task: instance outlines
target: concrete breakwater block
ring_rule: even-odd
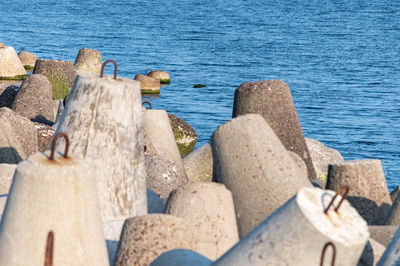
[[[356,266],[367,266],[376,265],[379,260],[383,254],[385,250],[385,246],[384,246],[378,242],[371,238],[370,237],[366,245],[359,261]]]
[[[53,99],[52,86],[47,77],[43,75],[39,74],[33,74],[24,80],[16,96],[12,105],[12,109],[17,113],[22,116],[26,117],[31,120],[37,122],[48,124],[52,124],[55,120],[54,111],[54,103]]]
[[[44,124],[38,123],[35,122],[34,124],[37,131],[38,149],[38,151],[42,151],[42,152],[47,150],[50,149],[51,144],[55,131],[56,130],[52,127]]]
[[[8,108],[12,108],[12,105],[20,87],[20,86],[13,85],[7,86],[4,84],[0,84],[0,108],[6,107]]]
[[[400,194],[400,186],[397,186],[394,190],[390,192],[390,196],[392,200],[392,202],[394,202],[396,197],[397,197],[398,194]]]
[[[211,182],[213,175],[213,164],[212,151],[211,147],[209,143],[206,143],[201,146],[187,155],[183,158],[183,162],[184,166],[189,182]]]
[[[169,72],[158,70],[153,70],[155,71],[150,71],[147,75],[150,77],[157,79],[162,84],[170,84],[170,77],[168,73]]]
[[[344,199],[337,213],[332,207],[325,212],[335,193],[331,191],[326,191],[316,188],[302,188],[299,192],[254,229],[230,250],[212,265],[230,265],[319,265],[324,246],[330,242],[336,247],[336,260],[341,265],[355,266],[359,260],[369,236],[367,225],[354,208]],[[337,196],[334,207],[339,206],[341,197]],[[329,260],[331,252],[327,254],[325,260]]]
[[[184,249],[176,249],[165,252],[156,258],[149,266],[165,266],[169,265],[178,266],[208,266],[212,265],[212,261],[196,252],[190,250]]]
[[[142,123],[141,97],[138,83],[132,80],[119,77],[115,79],[110,76],[98,77],[87,74],[80,74],[77,78],[71,91],[62,117],[56,132],[65,132],[71,139],[70,152],[77,157],[86,159],[93,169],[95,175],[102,218],[104,223],[123,220],[130,217],[147,214],[146,185],[146,177],[143,152]],[[122,223],[114,223],[121,226],[112,230],[107,230],[105,236],[107,240],[119,240]]]
[[[140,82],[141,93],[144,94],[159,94],[160,92],[160,81],[157,79],[147,76],[139,74],[136,74],[134,80]]]
[[[386,218],[385,224],[387,225],[394,226],[400,226],[400,196],[398,195],[397,195],[388,214]]]
[[[170,113],[168,113],[168,115],[177,145],[181,156],[184,156],[191,152],[195,146],[197,141],[197,135],[192,127],[186,122],[182,119],[175,115]]]
[[[120,242],[116,259],[114,264],[115,266],[124,265],[148,265],[161,254],[167,251],[175,249],[187,249],[194,250],[195,244],[192,229],[189,223],[184,219],[170,215],[160,214],[152,214],[148,215],[135,217],[126,220]]]
[[[166,201],[172,191],[176,189],[187,182],[187,179],[183,179],[184,175],[180,171],[176,164],[160,156],[145,155],[145,161],[147,177],[146,182],[147,187],[153,191],[160,196],[162,200]]]
[[[386,248],[380,259],[376,265],[379,266],[389,266],[398,265],[400,260],[400,230],[397,230],[395,234],[390,242]]]
[[[28,119],[17,114],[9,108],[3,107],[5,108],[0,108],[0,163],[16,164],[25,159],[30,155],[36,152],[38,148],[37,135],[36,129],[33,123]]]
[[[15,164],[5,164],[1,163],[0,166],[0,195],[5,195],[9,193],[9,190],[11,186],[13,177],[17,165]],[[1,210],[0,212],[1,214]]]
[[[316,178],[316,175],[310,154],[307,147],[294,103],[290,91],[289,86],[281,80],[271,80],[267,81],[259,81],[243,83],[235,91],[233,111],[232,118],[245,114],[254,113],[262,115],[274,131],[287,150],[295,152],[303,159],[307,166],[309,179],[312,181]]]
[[[323,180],[326,184],[327,179],[328,171],[329,164],[340,163],[344,161],[343,157],[341,156],[340,152],[335,149],[328,147],[321,142],[317,140],[313,139],[305,138],[308,149],[312,159],[313,165],[317,175],[318,179]]]
[[[368,228],[370,235],[371,239],[372,238],[386,247],[389,243],[398,229],[399,229],[399,226],[387,226],[383,225],[379,226],[369,226]]]
[[[94,49],[83,48],[79,50],[79,51],[74,64],[75,68],[78,73],[88,73],[99,74],[101,73],[102,63],[102,56],[100,52]]]
[[[347,200],[355,207],[362,217],[367,221],[369,225],[383,225],[391,207],[392,203],[387,186],[386,181],[380,160],[374,160],[368,159],[366,160],[360,160],[348,161],[341,163],[331,164],[329,167],[327,184],[326,188],[337,191],[342,186],[346,185],[350,187],[350,193]]]
[[[311,187],[309,180],[298,167],[271,128],[262,116],[254,113],[237,117],[219,127],[212,136],[210,143],[212,148],[214,165],[213,173],[216,180],[224,184],[232,192],[235,206],[240,238],[245,235],[290,198],[302,187]]]
[[[144,133],[151,145],[147,145],[153,150],[152,153],[165,158],[170,161],[176,164],[180,171],[182,181],[183,180],[187,180],[186,172],[185,171],[180,153],[178,149],[167,113],[165,110],[159,110],[151,109],[144,111],[143,126]]]
[[[239,239],[235,213],[231,191],[230,193],[223,184],[211,183],[190,183],[183,186],[174,191],[168,200],[165,213],[184,218],[189,221],[193,227],[193,231],[195,235],[196,242],[194,251],[198,252],[211,260],[215,260],[232,247]]]
[[[72,61],[55,60],[43,59],[38,59],[32,74],[41,74],[46,76],[52,85],[53,91],[53,99],[64,99],[68,95],[73,84],[76,76],[76,72]]]
[[[50,231],[54,232],[54,251],[53,255],[54,265],[108,265],[107,253],[98,203],[93,169],[85,162],[77,160],[73,157],[64,158],[56,154],[53,161],[49,159],[49,153],[36,153],[18,165],[0,225],[0,260],[2,265],[43,265],[47,236]]]
[[[5,47],[1,48],[0,46],[0,80],[22,80],[26,77],[28,76],[28,75],[17,54],[13,47]]]
[[[27,51],[20,51],[18,54],[18,56],[25,69],[30,70],[34,68],[37,58],[37,56]]]

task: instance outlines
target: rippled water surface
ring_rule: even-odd
[[[136,73],[145,73],[147,68],[167,70],[173,79],[171,85],[161,88],[161,96],[149,99],[155,108],[167,110],[183,118],[193,126],[199,137],[198,145],[206,142],[217,127],[231,118],[234,89],[243,82],[270,79],[282,79],[290,86],[305,136],[317,139],[339,150],[346,160],[370,158],[381,159],[390,190],[400,184],[400,119],[400,2],[385,0],[357,1],[305,1],[239,1],[204,0],[194,1],[112,1],[90,0],[83,1],[23,0],[0,0],[0,41],[18,50],[28,50],[41,58],[69,60],[74,61],[79,49],[85,47],[100,50],[104,59],[114,58],[119,64],[119,75],[133,78]],[[205,88],[192,88],[195,83],[207,84]]]

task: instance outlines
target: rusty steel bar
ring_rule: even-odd
[[[324,211],[324,212],[326,215],[329,209],[333,204],[333,203],[337,196],[343,192],[344,191],[342,198],[337,206],[334,210],[336,211],[334,212],[338,212],[339,208],[344,200],[345,200],[349,192],[349,188],[350,189],[348,186],[344,186],[340,188],[339,188],[337,192],[333,198],[332,199],[328,206]]]
[[[54,235],[53,231],[50,231],[48,234],[46,245],[45,257],[45,261],[44,266],[52,266],[53,264],[53,258],[54,240]]]
[[[114,65],[114,79],[117,79],[117,64],[114,60],[110,59],[108,60],[106,60],[103,64],[101,70],[101,72],[100,77],[104,77],[103,76],[104,69],[107,63],[112,62]]]
[[[324,262],[325,255],[326,251],[327,250],[329,246],[331,246],[333,251],[331,263],[331,266],[334,266],[336,257],[336,250],[335,245],[331,242],[329,242],[325,244],[323,248],[321,257],[320,266],[323,266]]]
[[[142,103],[142,107],[144,104],[148,104],[149,105],[149,109],[152,109],[152,106],[150,102],[146,101],[145,101],[143,102]]]
[[[54,160],[54,156],[56,143],[59,138],[64,137],[66,141],[65,149],[63,157],[66,158],[68,158],[69,140],[68,136],[64,133],[58,133],[54,138],[52,142],[51,154],[49,160]]]

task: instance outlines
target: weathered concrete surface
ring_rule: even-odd
[[[49,80],[52,85],[53,89],[53,99],[64,99],[66,95],[68,95],[73,84],[76,76],[76,72],[72,61],[55,60],[43,59],[37,59],[35,67],[32,74],[41,74],[46,76]]]
[[[3,107],[5,108],[0,108],[0,163],[16,164],[25,159],[30,155],[37,151],[38,147],[37,140],[37,133],[34,124],[28,119],[17,114],[9,108]]]
[[[170,84],[170,77],[168,73],[169,72],[158,70],[153,70],[155,71],[150,71],[148,74],[148,76],[159,80],[161,84]]]
[[[54,231],[54,265],[108,265],[107,253],[99,209],[93,170],[87,163],[77,160],[72,157],[66,158],[56,155],[54,162],[48,159],[49,154],[36,153],[18,165],[0,226],[0,260],[2,265],[43,265],[47,235],[49,231]]]
[[[17,80],[21,80],[23,79],[28,75],[18,56],[13,47],[3,47],[5,48],[0,48],[0,80],[7,79]]]
[[[94,49],[83,48],[79,50],[79,51],[76,59],[74,65],[78,73],[87,73],[100,74],[102,65],[102,56],[100,52]]]
[[[287,84],[280,80],[271,80],[267,81],[260,81],[243,83],[235,91],[233,111],[232,118],[242,115],[252,113],[261,114],[274,131],[287,150],[295,152],[303,159],[307,166],[309,179],[312,181],[316,179],[316,175],[309,152],[307,147],[299,120],[289,87]]]
[[[347,198],[352,205],[368,223],[370,225],[383,225],[391,207],[392,203],[388,190],[385,177],[383,171],[380,160],[366,159],[368,160],[356,160],[333,164],[329,165],[328,179],[326,188],[337,191],[341,187],[345,185],[349,186],[350,190]]]
[[[390,196],[393,203],[394,203],[395,199],[399,193],[400,191],[400,186],[397,186],[391,193],[390,191]]]
[[[249,114],[237,117],[219,127],[212,136],[210,142],[213,152],[214,167],[213,172],[214,176],[217,181],[225,184],[228,189],[232,192],[235,205],[240,237],[244,236],[269,215],[294,195],[300,188],[311,185],[308,179],[295,163],[272,129],[259,114]]]
[[[318,140],[306,138],[305,139],[313,164],[315,170],[318,178],[326,182],[327,181],[328,169],[329,164],[340,163],[344,161],[343,157],[341,156],[340,152],[335,149],[328,147]]]
[[[147,76],[139,74],[136,74],[134,80],[140,82],[141,93],[144,94],[159,94],[160,92],[160,81],[154,78]]]
[[[326,215],[324,211],[334,195],[334,191],[326,191],[316,188],[303,188],[293,197],[247,235],[229,251],[214,263],[215,266],[230,265],[320,265],[321,251],[326,243],[331,242],[336,246],[336,260],[341,265],[355,266],[359,260],[369,236],[367,225],[357,212],[347,201],[343,202],[337,213],[331,207]]]
[[[381,226],[369,226],[368,228],[371,238],[372,238],[386,247],[389,243],[396,232],[398,230],[399,226],[387,226],[383,225]]]
[[[369,266],[376,265],[379,260],[384,252],[385,251],[385,247],[383,245],[371,238],[370,237],[366,245],[357,266]]]
[[[18,56],[25,69],[33,69],[35,65],[37,58],[37,56],[27,51],[20,51],[18,54]]]
[[[20,86],[13,85],[7,86],[4,84],[0,84],[0,108],[6,107],[11,109],[12,107],[12,105],[20,87]]]
[[[158,110],[152,109],[144,111],[143,124],[143,129],[148,140],[150,142],[154,153],[176,164],[178,167],[183,180],[187,180],[186,173],[183,164],[182,159],[177,146],[170,123],[166,110]]]
[[[174,135],[178,148],[179,151],[182,156],[184,156],[191,152],[195,146],[197,141],[197,135],[192,127],[186,122],[182,119],[173,114],[169,113],[168,114],[168,115]]]
[[[209,143],[206,143],[201,146],[187,155],[183,158],[183,162],[184,166],[189,182],[211,182],[213,175],[213,164],[212,151],[211,147]]]
[[[166,201],[172,191],[176,189],[187,182],[187,179],[183,178],[184,174],[180,173],[180,170],[176,164],[172,162],[161,156],[157,156],[145,155],[145,161],[147,177],[146,180],[147,187],[153,191],[160,196],[162,200]]]
[[[192,229],[189,223],[184,219],[170,215],[158,214],[150,214],[150,215],[134,217],[126,220],[123,231],[116,259],[114,264],[115,266],[130,265],[148,265],[161,254],[169,250],[180,248],[192,250],[195,246]]]
[[[34,123],[35,127],[37,131],[38,151],[45,151],[49,149],[50,149],[51,144],[53,137],[55,133],[55,129],[52,127],[44,124],[38,123]]]
[[[165,213],[184,218],[189,221],[193,227],[193,232],[195,233],[196,245],[194,251],[198,252],[209,259],[214,260],[221,256],[235,244],[239,241],[238,230],[232,196],[231,192],[222,184],[218,184],[213,182],[207,183],[189,183],[179,188],[172,193],[168,201]]]
[[[184,249],[176,249],[165,252],[156,258],[149,266],[165,266],[169,265],[178,266],[208,266],[212,265],[212,261],[196,252],[190,250]]]
[[[54,106],[52,90],[52,86],[46,76],[38,74],[33,74],[24,80],[16,96],[12,105],[12,109],[18,114],[27,118],[33,121],[47,124],[51,124],[55,121],[54,110]]]
[[[308,175],[308,172],[307,167],[305,163],[301,157],[297,154],[296,153],[291,151],[287,151],[300,170],[306,175]]]
[[[8,194],[11,185],[15,170],[17,166],[16,164],[5,164],[1,163],[0,166],[0,195]],[[1,210],[0,212],[1,214]]]
[[[385,225],[398,226],[400,226],[400,195],[397,195],[388,214],[386,218]]]
[[[387,247],[380,259],[376,265],[379,266],[389,266],[398,265],[398,264],[400,260],[400,230],[397,230],[395,234],[390,242]]]
[[[119,221],[130,217],[147,214],[146,185],[146,177],[143,150],[142,123],[141,98],[138,83],[129,79],[119,78],[115,80],[109,76],[99,77],[81,74],[77,79],[68,97],[68,101],[56,132],[64,132],[70,137],[70,154],[86,159],[92,166],[95,172],[98,194],[103,222]],[[115,232],[115,235],[105,235],[107,240],[119,240],[121,227],[109,232]]]

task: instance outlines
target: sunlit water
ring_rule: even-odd
[[[338,149],[346,160],[372,158],[381,159],[390,190],[400,184],[400,179],[397,175],[400,170],[400,55],[400,2],[385,0],[359,1],[280,1],[223,1],[219,0],[187,1],[102,1],[0,0],[0,41],[19,50],[28,50],[41,58],[69,60],[74,61],[79,49],[84,47],[100,50],[104,59],[115,59],[119,66],[119,75],[133,78],[136,73],[145,73],[147,68],[166,70],[171,74],[172,84],[162,88],[160,97],[150,99],[154,108],[167,110],[183,118],[193,126],[199,136],[198,145],[205,143],[216,128],[231,118],[234,89],[243,82],[270,79],[282,79],[290,86],[305,136],[317,139],[329,146]],[[207,84],[205,88],[192,88],[195,83]]]

